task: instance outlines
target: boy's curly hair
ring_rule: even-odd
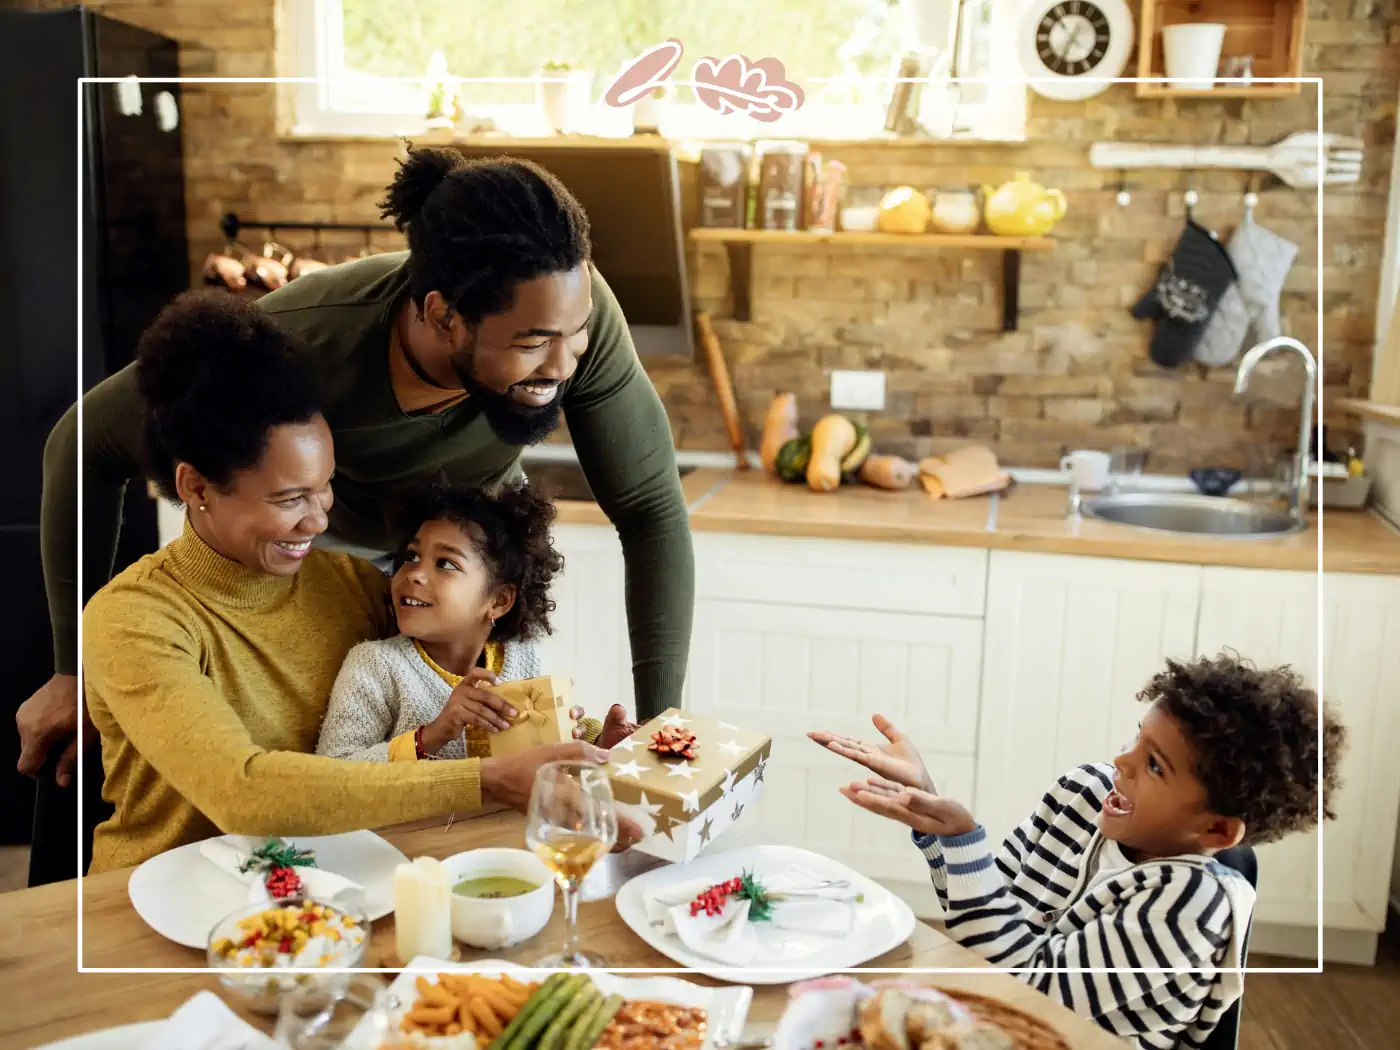
[[[1335,819],[1330,805],[1340,785],[1338,766],[1347,735],[1332,705],[1320,705],[1316,694],[1289,666],[1262,670],[1228,652],[1187,663],[1171,660],[1137,697],[1141,702],[1158,703],[1177,721],[1195,749],[1197,760],[1195,773],[1206,789],[1209,808],[1223,815],[1241,819],[1246,827],[1243,843],[1255,845],[1276,840],[1291,832],[1310,829],[1318,822],[1319,796],[1318,767],[1319,719],[1322,723],[1323,818]]]
[[[550,531],[556,512],[552,501],[536,494],[528,485],[506,486],[495,493],[439,479],[401,495],[391,512],[392,533],[402,538],[395,567],[402,565],[409,544],[423,522],[446,519],[461,527],[481,555],[498,585],[514,585],[517,598],[509,611],[497,620],[489,638],[495,641],[528,640],[550,632],[549,615],[556,607],[548,593],[552,579],[563,569],[564,559],[552,546]]]

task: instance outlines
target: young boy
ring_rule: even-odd
[[[1110,764],[1085,765],[1064,775],[994,855],[985,831],[959,803],[937,795],[915,747],[879,715],[874,722],[888,742],[877,747],[822,732],[811,739],[880,775],[840,789],[855,804],[908,825],[927,860],[951,937],[1000,966],[1020,969],[1027,983],[1147,1050],[1199,1045],[1242,991],[1242,977],[1220,970],[1240,968],[1255,893],[1244,878],[1212,857],[1240,843],[1257,845],[1315,825],[1318,815],[1318,699],[1289,668],[1260,671],[1228,654],[1189,663],[1169,662],[1138,697],[1148,704],[1135,744]],[[1344,730],[1329,710],[1321,742],[1326,794],[1334,793]],[[1143,973],[1073,973],[1054,970],[1117,967]]]

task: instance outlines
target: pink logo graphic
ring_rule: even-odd
[[[702,57],[694,65],[690,82],[701,104],[721,114],[744,113],[759,121],[771,122],[802,107],[805,98],[802,87],[787,78],[783,63],[774,57],[753,61],[739,53],[725,58]],[[634,103],[668,81],[680,62],[683,52],[682,41],[672,38],[648,49],[621,71],[604,94],[603,99],[610,106],[622,108]]]
[[[801,87],[787,79],[782,62],[774,58],[764,58],[752,63],[745,55],[732,55],[720,61],[704,56],[696,62],[692,74],[697,97],[706,106],[720,113],[745,112],[754,119],[766,122],[777,121],[783,114],[796,111],[805,102]]]
[[[644,97],[650,91],[666,82],[678,65],[683,53],[683,44],[678,40],[673,38],[650,48],[621,71],[604,94],[604,101],[610,106],[618,108],[626,107]]]

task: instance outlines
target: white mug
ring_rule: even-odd
[[[553,912],[555,892],[552,872],[537,856],[525,850],[506,848],[483,848],[452,855],[441,862],[451,877],[454,886],[465,878],[492,875],[520,878],[536,884],[536,889],[514,897],[488,898],[471,897],[453,892],[451,900],[452,932],[456,939],[472,947],[489,950],[497,950],[526,941],[540,933],[548,923]]]
[[[1108,487],[1111,477],[1111,455],[1105,452],[1089,450],[1076,450],[1063,457],[1060,461],[1060,470],[1068,475],[1072,484],[1083,491],[1099,491]]]

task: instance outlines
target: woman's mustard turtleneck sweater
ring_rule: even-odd
[[[117,811],[95,831],[91,872],[133,865],[170,848],[218,834],[328,835],[481,808],[479,760],[361,764],[314,755],[318,733],[337,672],[352,646],[393,632],[387,580],[367,562],[314,549],[294,576],[278,577],[256,572],[216,554],[186,523],[182,537],[119,574],[90,600],[83,613],[83,669],[90,715],[102,735],[105,795]]]

